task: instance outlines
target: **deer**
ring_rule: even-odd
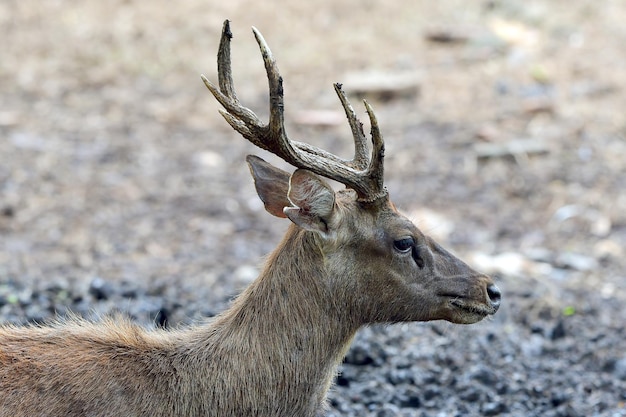
[[[314,146],[289,139],[284,127],[283,83],[275,59],[258,29],[252,29],[261,52],[269,83],[269,123],[263,123],[253,112],[241,104],[234,90],[230,53],[231,33],[229,20],[224,21],[218,52],[218,86],[202,75],[203,82],[222,107],[221,114],[234,129],[253,144],[274,154],[297,168],[290,174],[253,155],[246,158],[259,197],[268,213],[291,222],[281,243],[268,257],[259,275],[219,316],[179,329],[146,329],[126,318],[114,316],[91,321],[73,316],[42,325],[4,325],[0,327],[0,416],[129,417],[163,417],[320,416],[326,411],[326,398],[341,362],[359,328],[371,324],[442,320],[469,325],[497,312],[502,294],[491,278],[476,271],[420,231],[409,219],[401,214],[390,200],[383,179],[384,144],[373,108],[364,100],[371,127],[371,151],[363,127],[340,84],[333,85],[345,112],[354,138],[354,157],[348,161]],[[334,191],[327,179],[344,184],[346,189]]]

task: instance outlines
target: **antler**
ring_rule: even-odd
[[[224,23],[218,54],[218,71],[219,91],[203,74],[201,77],[207,87],[225,109],[219,111],[229,124],[244,137],[257,146],[275,154],[294,166],[309,170],[319,175],[338,181],[357,192],[358,200],[362,202],[372,202],[388,196],[383,184],[383,174],[384,144],[374,112],[367,102],[363,101],[370,120],[373,149],[370,159],[367,154],[367,142],[363,128],[339,83],[333,85],[346,113],[354,137],[355,153],[353,160],[345,160],[312,145],[290,140],[285,132],[284,115],[283,79],[280,75],[274,58],[269,48],[259,31],[253,27],[253,32],[261,51],[269,83],[270,99],[270,110],[269,123],[265,124],[249,109],[241,105],[236,95],[232,77],[230,53],[230,43],[232,36],[229,23],[227,19]]]

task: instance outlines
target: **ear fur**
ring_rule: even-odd
[[[294,207],[285,207],[283,210],[285,215],[294,223],[306,230],[319,232],[325,235],[330,232],[329,226],[335,207],[335,193],[328,183],[310,171],[302,169],[298,169],[292,175],[289,182],[288,198]]]
[[[261,158],[253,155],[248,155],[246,159],[253,177],[257,193],[264,204],[266,210],[272,215],[283,218],[287,217],[283,209],[292,205],[288,198],[290,174],[268,163]]]

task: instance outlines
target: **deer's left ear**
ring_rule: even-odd
[[[257,156],[252,155],[248,155],[246,159],[248,163],[251,173],[254,179],[255,187],[260,198],[263,202],[266,210],[273,215],[282,218],[286,217],[283,209],[291,205],[287,197],[289,186],[289,173],[273,166]]]
[[[288,198],[294,207],[284,207],[283,212],[292,222],[306,230],[319,232],[323,235],[327,235],[331,231],[329,227],[333,213],[335,209],[335,193],[331,186],[325,181],[310,171],[302,169],[298,169],[292,174],[289,184]]]

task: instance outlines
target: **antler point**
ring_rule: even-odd
[[[230,39],[232,39],[233,35],[230,29],[230,20],[228,19],[227,18],[224,22],[222,31],[223,35],[227,36]]]

